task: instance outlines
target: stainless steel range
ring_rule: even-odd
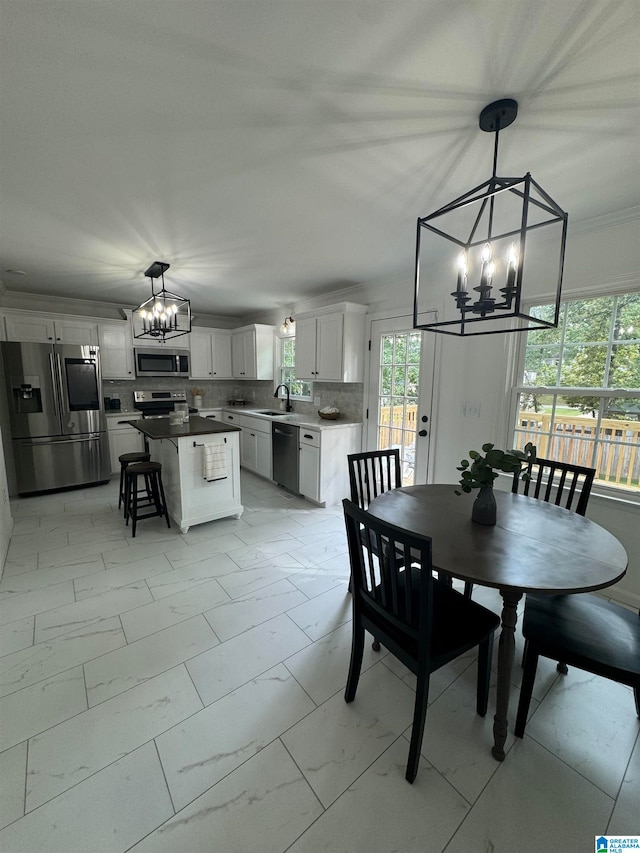
[[[176,404],[183,404],[187,402],[187,394],[183,391],[142,390],[138,391],[134,391],[134,408],[142,413],[143,419],[166,417],[174,410]],[[189,407],[190,414],[197,414],[197,409]]]

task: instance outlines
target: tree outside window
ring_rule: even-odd
[[[530,440],[538,446],[538,455],[597,468],[596,477],[601,483],[618,488],[640,490],[640,292],[562,302],[558,328],[537,330],[527,333],[519,383],[515,389],[517,414],[515,428],[517,447]],[[536,316],[547,318],[552,315],[553,306],[541,305],[532,309]]]

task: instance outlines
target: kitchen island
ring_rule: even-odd
[[[190,526],[230,516],[239,518],[244,509],[241,503],[240,478],[239,427],[192,415],[187,423],[171,426],[168,418],[160,418],[132,420],[128,422],[145,436],[145,442],[152,440],[151,450],[152,460],[162,463],[162,477],[169,514],[183,533],[187,533]]]

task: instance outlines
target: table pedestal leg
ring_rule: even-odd
[[[522,592],[506,589],[500,589],[503,602],[503,607],[501,617],[501,632],[499,642],[496,711],[493,728],[494,742],[492,754],[499,761],[503,761],[505,757],[504,749],[508,728],[508,711],[511,675],[514,658],[515,646],[515,628],[517,620],[517,606],[522,596]]]

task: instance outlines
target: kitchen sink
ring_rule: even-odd
[[[256,410],[255,413],[272,417],[284,417],[288,414],[286,412],[278,411],[270,411]]]

